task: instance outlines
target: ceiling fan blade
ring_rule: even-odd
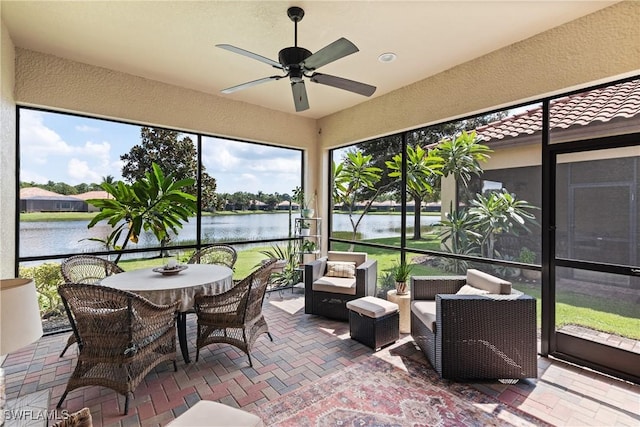
[[[352,92],[369,97],[376,91],[376,87],[367,84],[343,78],[325,74],[315,73],[310,77],[311,81],[317,83],[334,87]]]
[[[309,109],[309,106],[306,89],[303,81],[295,83],[291,83],[292,90],[296,112],[300,112]]]
[[[279,69],[283,69],[282,65],[278,62],[254,53],[248,51],[228,44],[217,44],[216,47],[217,47],[254,59],[272,66]]]
[[[244,89],[263,83],[273,80],[278,80],[286,76],[271,76],[267,77],[248,82],[238,85],[224,89],[221,92],[225,94],[233,93],[233,92]]]
[[[345,38],[341,38],[337,40],[321,49],[307,58],[303,63],[304,68],[310,71],[320,68],[322,66],[349,55],[358,52],[359,50],[354,44]]]

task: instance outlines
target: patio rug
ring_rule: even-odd
[[[267,426],[372,426],[540,426],[546,423],[481,392],[468,385],[440,379],[430,366],[403,357],[404,370],[376,357],[370,357],[365,361],[348,367],[259,406],[253,412],[261,417]]]

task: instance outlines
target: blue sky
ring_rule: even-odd
[[[131,147],[140,142],[140,127],[102,120],[32,110],[22,109],[20,115],[21,181],[43,183],[50,181],[63,182],[73,185],[81,183],[100,183],[103,177],[109,175],[122,180],[120,155],[129,151]],[[290,194],[293,188],[300,184],[300,151],[207,137],[203,141],[203,162],[208,173],[217,179],[218,192],[232,193],[238,191]]]

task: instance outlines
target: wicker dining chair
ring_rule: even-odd
[[[94,284],[98,283],[107,276],[125,271],[114,263],[108,260],[92,255],[77,255],[64,259],[61,264],[61,272],[65,283],[73,283]]]
[[[247,354],[250,366],[253,367],[250,352],[256,340],[261,334],[266,333],[271,341],[273,340],[262,311],[262,307],[266,290],[272,270],[276,260],[269,260],[229,290],[223,293],[215,295],[196,295],[195,300],[195,309],[197,316],[197,344],[196,361],[198,361],[200,349],[214,343],[226,343],[236,347]]]
[[[64,259],[61,264],[61,273],[65,283],[99,284],[101,280],[110,275],[123,272],[124,270],[114,263],[99,257],[91,255],[78,255]],[[68,339],[66,344],[59,357],[63,357],[68,348],[76,342],[75,334],[71,334]]]
[[[216,244],[214,245],[206,246],[195,252],[188,261],[188,264],[215,264],[224,265],[232,269],[234,266],[237,259],[237,253],[235,249],[228,245]]]
[[[124,415],[128,413],[129,396],[149,372],[160,363],[172,360],[176,372],[176,314],[180,301],[165,305],[157,305],[136,294],[104,286],[87,284],[63,284],[58,289],[78,343],[79,352],[76,366],[57,405],[59,409],[68,393],[74,389],[90,385],[107,387],[125,396]]]

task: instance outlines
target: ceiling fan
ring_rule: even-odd
[[[297,23],[301,21],[304,16],[304,10],[299,7],[291,7],[287,10],[287,14],[294,23],[294,46],[285,48],[280,51],[278,56],[279,62],[228,44],[218,44],[217,47],[263,62],[286,73],[286,74],[267,77],[230,87],[220,92],[227,94],[270,81],[289,77],[291,84],[296,112],[307,110],[309,105],[303,77],[309,78],[312,82],[334,87],[356,93],[367,97],[372,95],[377,87],[355,81],[330,75],[314,72],[322,66],[359,51],[355,45],[345,38],[341,38],[326,46],[315,53],[297,46]]]

